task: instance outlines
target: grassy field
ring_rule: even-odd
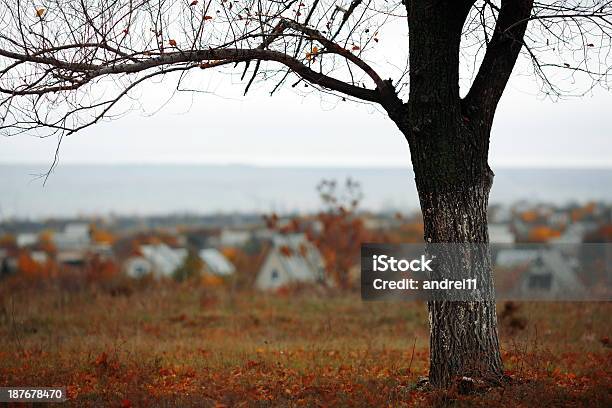
[[[323,294],[309,289],[272,296],[248,292],[231,294],[171,283],[154,285],[130,291],[102,290],[16,289],[0,283],[0,386],[67,386],[71,406],[405,406],[612,406],[612,351],[608,339],[611,329],[612,303],[534,303],[506,309],[500,323],[505,368],[512,380],[509,385],[470,395],[460,395],[455,389],[443,392],[416,389],[415,382],[427,373],[428,347],[427,320],[424,303],[363,303],[358,295]],[[506,306],[500,303],[500,315]]]

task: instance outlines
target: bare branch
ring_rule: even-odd
[[[503,0],[494,32],[477,75],[467,95],[463,100],[468,113],[478,115],[487,121],[492,121],[495,109],[510,77],[523,44],[523,39],[527,26],[527,21],[533,6],[532,0]]]

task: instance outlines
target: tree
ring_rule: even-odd
[[[321,254],[325,264],[326,275],[338,288],[346,290],[352,286],[350,271],[352,267],[359,262],[360,247],[362,242],[372,242],[379,238],[366,229],[363,220],[357,213],[358,206],[363,197],[360,183],[348,177],[343,184],[333,180],[322,180],[317,186],[317,190],[324,206],[324,210],[318,213],[315,219],[318,223],[307,222],[296,216],[283,225],[279,225],[279,218],[275,213],[264,217],[266,226],[282,234],[305,233],[306,237],[317,247]]]
[[[322,180],[317,187],[320,196],[326,209],[319,213],[317,218],[321,226],[321,232],[309,231],[308,235],[320,251],[324,259],[327,272],[333,279],[340,289],[348,289],[352,285],[350,271],[359,259],[360,243],[365,242],[371,242],[374,234],[369,234],[365,227],[363,220],[356,214],[359,204],[363,197],[360,183],[348,177],[342,186],[336,180]]]
[[[172,275],[175,280],[179,282],[189,280],[200,277],[204,268],[204,264],[202,260],[199,256],[195,251],[189,250],[187,255],[182,264],[174,271]]]
[[[284,84],[303,84],[320,91],[379,106],[396,125],[408,141],[424,222],[426,242],[487,243],[486,209],[494,174],[487,163],[490,134],[496,108],[522,50],[545,94],[555,98],[564,94],[556,79],[589,89],[596,84],[606,85],[610,56],[612,4],[605,0],[561,0],[542,3],[531,0],[406,0],[398,2],[352,0],[347,6],[332,0],[213,0],[209,1],[141,0],[49,0],[36,9],[30,2],[2,0],[0,42],[1,129],[6,136],[24,133],[61,139],[104,119],[118,115],[121,103],[139,85],[159,76],[176,81],[178,90],[198,90],[184,85],[195,76],[193,71],[217,68],[240,73],[247,92],[256,80],[270,81],[271,94]],[[447,386],[457,376],[469,376],[498,381],[502,376],[494,300],[475,302],[436,301],[429,304],[431,327],[430,382],[436,386]],[[476,67],[463,97],[460,93],[460,61]],[[492,283],[490,264],[476,271],[484,281]],[[382,62],[407,59],[398,70],[394,61],[387,66]],[[390,72],[396,79],[385,79]]]

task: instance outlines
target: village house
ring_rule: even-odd
[[[568,225],[569,221],[570,223],[570,218],[569,214],[565,211],[561,210],[557,210],[549,216],[548,219],[550,225],[557,228],[563,228]]]
[[[540,250],[538,254],[525,273],[522,274],[516,287],[519,295],[524,298],[543,299],[580,299],[585,294],[586,290],[583,284],[575,273],[570,264],[558,250]]]
[[[310,242],[306,238],[304,234],[293,234],[287,235],[275,234],[272,239],[272,245],[257,275],[255,282],[255,287],[260,290],[271,290],[295,283],[315,283],[324,281],[324,264],[323,259],[317,248]]]
[[[234,265],[218,250],[214,248],[209,248],[199,251],[198,255],[203,262],[204,273],[208,273],[220,277],[228,277],[233,275],[236,271]]]
[[[46,264],[49,258],[48,254],[44,251],[40,250],[32,250],[30,253],[30,257],[31,257],[33,261],[39,264]]]
[[[17,246],[20,248],[24,248],[36,244],[38,241],[38,235],[35,233],[28,232],[24,232],[22,233],[18,233],[15,238]]]
[[[165,244],[159,244],[155,245],[144,245],[140,246],[139,254],[132,254],[125,258],[122,264],[123,270],[126,275],[133,278],[140,278],[150,274],[156,277],[172,277],[176,270],[180,268],[184,263],[188,254],[188,250],[184,248],[173,248]],[[202,262],[202,269],[200,273],[223,278],[231,276],[236,272],[234,265],[218,250],[214,248],[208,248],[199,251],[198,255]]]
[[[81,268],[85,266],[87,255],[84,250],[69,250],[65,249],[57,253],[56,258],[56,262],[61,266],[67,266],[75,268]]]
[[[572,244],[578,244],[583,242],[585,236],[589,233],[593,231],[597,228],[597,224],[593,222],[574,222],[567,227],[564,231],[561,236],[550,241],[555,243]]]
[[[513,280],[511,288],[504,288],[510,297],[528,300],[559,299],[579,299],[586,293],[586,288],[574,271],[575,259],[565,257],[559,249],[531,248],[533,249],[504,249],[498,252],[495,261],[495,266],[505,273],[520,272]],[[504,280],[502,276],[495,280]]]
[[[132,255],[126,259],[123,263],[123,270],[124,274],[132,278],[138,279],[148,275],[152,273],[153,267],[150,261],[144,257],[139,255]]]
[[[171,277],[176,270],[183,264],[188,254],[187,248],[173,248],[163,243],[161,244],[140,245],[140,251],[144,259],[146,259],[151,265],[151,272],[156,277]],[[141,262],[139,265],[143,265]]]
[[[84,251],[91,245],[90,232],[90,228],[88,224],[84,223],[70,223],[65,226],[63,231],[61,232],[54,233],[52,237],[53,243],[59,251],[67,250],[70,251]]]

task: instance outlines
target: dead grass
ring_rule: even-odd
[[[428,343],[425,305],[416,303],[363,303],[357,295],[324,295],[310,291],[273,297],[247,292],[233,295],[171,283],[121,291],[83,290],[72,292],[52,288],[32,290],[0,288],[0,386],[67,386],[72,406],[458,406],[612,406],[612,352],[605,340],[610,334],[611,303],[544,303],[522,304],[511,316],[527,325],[523,328],[512,323],[512,318],[502,320],[501,337],[506,370],[513,380],[509,385],[473,395],[460,395],[456,390],[425,392],[414,387],[419,377],[427,374]]]

